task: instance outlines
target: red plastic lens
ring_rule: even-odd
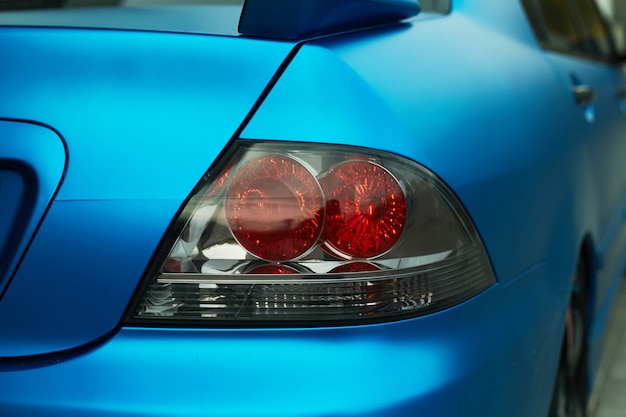
[[[450,189],[432,172],[411,160],[379,150],[329,144],[252,140],[236,140],[215,167],[205,175],[188,199],[161,249],[130,309],[127,321],[134,324],[158,326],[168,320],[177,326],[222,326],[227,322],[271,327],[336,326],[388,321],[429,314],[451,307],[479,293],[496,282],[487,254],[469,217]]]
[[[324,248],[334,254],[341,254],[346,257],[365,259],[375,257],[383,254],[393,247],[400,237],[406,221],[407,204],[403,190],[395,178],[383,167],[367,161],[348,161],[335,166],[330,172],[319,180],[327,200],[326,223],[324,234]]]
[[[254,159],[245,164],[233,178],[226,195],[225,211],[228,224],[236,240],[250,253],[262,259],[273,261],[285,261],[295,259],[305,254],[314,247],[321,234],[324,218],[324,198],[319,183],[306,167],[294,159],[286,156],[271,154]]]
[[[257,266],[246,272],[246,274],[270,274],[275,275],[296,274],[300,274],[297,270],[288,266],[275,264],[267,264],[265,265]]]
[[[373,264],[366,262],[359,261],[357,262],[351,262],[347,264],[341,265],[330,270],[329,273],[333,274],[334,273],[347,273],[368,272],[372,272],[381,270],[381,268]]]

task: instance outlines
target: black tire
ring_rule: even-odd
[[[587,417],[586,411],[588,395],[587,390],[587,347],[588,325],[587,290],[586,286],[587,280],[587,269],[585,261],[579,260],[575,274],[566,317],[566,323],[560,360],[552,398],[549,417]]]

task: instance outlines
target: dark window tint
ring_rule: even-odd
[[[446,13],[450,12],[451,4],[450,0],[420,0],[419,2],[422,11],[427,12]]]
[[[537,5],[531,0],[522,0],[522,2],[532,26],[536,36],[542,43],[547,43],[547,36],[541,15]]]
[[[177,5],[198,4],[242,5],[244,0],[0,0],[0,11],[51,8],[66,8],[89,7],[126,6],[134,7],[139,6]],[[451,0],[433,0],[445,4]]]
[[[586,51],[597,57],[606,59],[611,57],[613,50],[610,36],[596,6],[592,0],[573,0],[577,8],[579,17],[581,22],[582,40]]]
[[[545,41],[551,47],[559,50],[568,51],[580,51],[582,46],[570,12],[568,8],[567,0],[539,0],[538,4],[540,12],[543,18],[545,33]]]

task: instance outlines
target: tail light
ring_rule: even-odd
[[[477,294],[496,282],[479,238],[463,209],[445,185],[421,165],[395,155],[362,148],[278,142],[238,141],[222,162],[203,179],[187,203],[131,306],[128,323],[155,324],[165,322],[199,326],[224,325],[307,325],[350,324],[401,319],[434,312],[457,304]]]

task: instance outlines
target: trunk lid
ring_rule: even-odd
[[[231,140],[292,49],[292,43],[218,36],[140,31],[8,26],[0,28],[0,92],[0,146],[0,161],[18,161],[25,174],[0,162],[0,206],[4,223],[0,231],[2,257],[0,313],[0,358],[23,357],[72,349],[101,338],[115,330],[134,291],[167,228],[191,190]]]

